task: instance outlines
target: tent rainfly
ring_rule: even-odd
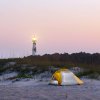
[[[51,81],[50,79],[50,84],[57,85],[73,85],[78,84],[79,85],[83,84],[83,81],[81,80],[70,71],[71,70],[65,69],[61,69],[57,71],[52,75]]]

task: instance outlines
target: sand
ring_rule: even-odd
[[[84,82],[86,82],[82,85],[66,86],[58,86],[48,85],[48,82],[44,81],[34,80],[30,80],[26,81],[28,80],[13,82],[13,83],[9,81],[5,82],[0,82],[0,100],[100,100],[100,81],[87,79],[84,79]]]

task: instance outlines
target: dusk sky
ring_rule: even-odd
[[[34,33],[37,38],[37,54],[46,54],[46,53],[50,54],[58,52],[59,53],[65,53],[63,52],[72,53],[81,52],[81,51],[90,53],[94,53],[99,52],[100,54],[100,0],[0,0],[0,57],[22,56],[31,55],[32,47],[32,35],[34,35]]]

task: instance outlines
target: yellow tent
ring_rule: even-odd
[[[50,80],[50,84],[61,85],[69,85],[80,84],[78,85],[83,84],[83,81],[81,80],[70,71],[67,69],[61,69],[57,71],[52,75],[52,79]]]

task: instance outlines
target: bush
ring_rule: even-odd
[[[99,79],[100,73],[100,71],[91,70],[87,70],[87,71],[80,72],[76,74],[79,78],[80,77],[87,76],[88,78],[95,79]]]
[[[20,74],[22,73],[18,74],[19,75],[15,78],[32,78],[32,75],[26,74]]]

